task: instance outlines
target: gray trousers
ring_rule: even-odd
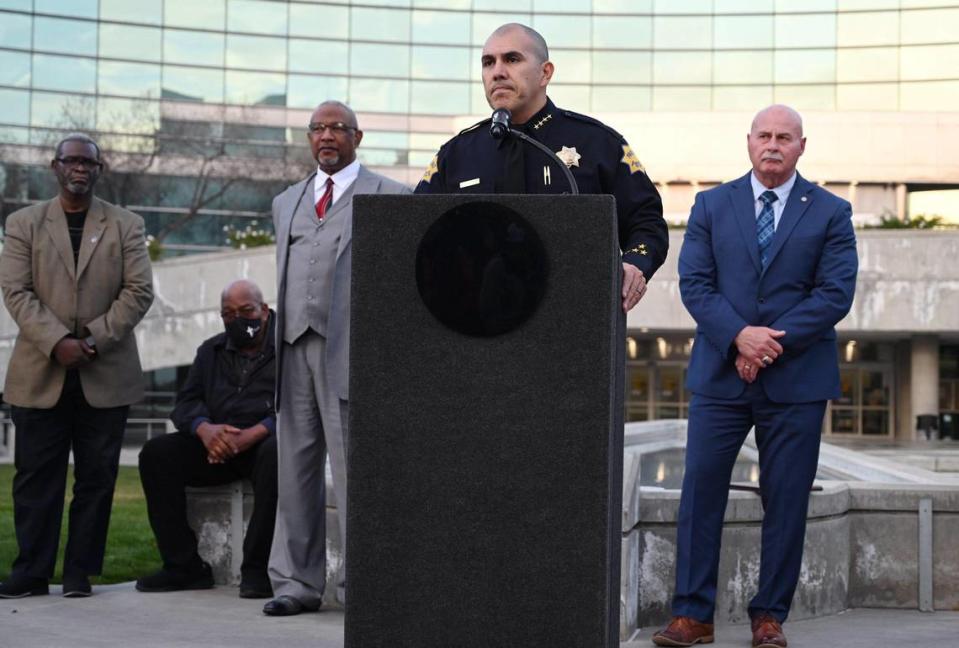
[[[278,463],[278,499],[275,528],[268,570],[275,596],[291,595],[310,609],[320,606],[326,583],[326,543],[325,461],[327,451],[330,456],[341,543],[345,557],[346,501],[346,470],[345,455],[348,430],[348,404],[330,390],[324,362],[326,339],[310,330],[292,344],[283,342],[277,437]],[[337,597],[342,601],[344,596],[341,590]]]

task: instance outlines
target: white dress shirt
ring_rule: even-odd
[[[777,194],[778,200],[772,204],[774,215],[774,228],[778,228],[779,223],[787,200],[797,178],[797,173],[794,171],[790,178],[785,182],[777,187],[772,188],[771,190]],[[755,216],[757,220],[764,204],[760,197],[766,191],[770,189],[764,186],[756,177],[754,172],[750,172],[750,177],[754,198]]]
[[[360,164],[358,160],[354,160],[353,162],[331,176],[318,168],[314,183],[314,205],[316,205],[325,193],[327,179],[332,177],[334,183],[332,200],[328,209],[332,207],[349,188],[356,179],[358,175]]]

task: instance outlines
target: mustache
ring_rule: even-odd
[[[777,161],[781,161],[785,160],[781,154],[767,154],[760,158],[764,161],[768,160]]]

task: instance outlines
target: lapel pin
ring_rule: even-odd
[[[801,199],[802,202],[806,202],[807,201],[807,197],[806,196],[802,196]]]
[[[97,237],[95,236],[94,235],[91,239],[91,243],[96,243],[97,241]]]

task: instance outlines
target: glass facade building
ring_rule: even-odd
[[[309,166],[304,129],[313,106],[327,98],[343,100],[357,110],[365,136],[358,153],[362,162],[403,182],[415,183],[439,146],[457,131],[489,113],[480,79],[480,52],[485,39],[499,24],[515,21],[531,25],[546,37],[556,69],[549,94],[560,107],[601,116],[628,137],[660,186],[670,214],[686,214],[694,191],[732,177],[726,166],[692,158],[683,140],[713,136],[702,124],[745,132],[750,114],[772,102],[788,103],[806,114],[825,115],[836,136],[816,139],[816,146],[829,148],[815,178],[853,203],[858,214],[907,213],[911,196],[936,189],[943,205],[957,205],[959,166],[955,153],[929,153],[939,132],[901,147],[877,145],[864,155],[873,166],[846,164],[846,153],[862,146],[860,122],[875,130],[900,122],[906,141],[942,114],[959,123],[959,3],[940,0],[360,0],[355,2],[292,0],[0,0],[0,179],[4,214],[53,194],[47,168],[51,143],[70,130],[94,130],[118,172],[143,170],[142,192],[124,202],[146,217],[149,232],[157,233],[189,210],[191,163],[215,142],[224,158],[252,161],[251,179],[224,189],[228,166],[219,172],[220,194],[199,206],[200,220],[169,238],[183,245],[223,245],[222,225],[263,216],[276,190],[292,178],[276,170],[279,161],[294,157]],[[894,391],[901,372],[895,342],[860,340],[860,355],[850,352],[843,366],[843,398],[833,403],[827,428],[837,433],[890,435],[896,424]],[[683,390],[689,334],[675,330],[631,332],[629,342],[628,413],[631,420],[685,416],[689,395]],[[942,359],[941,408],[959,414],[959,392],[955,376],[955,338]],[[734,152],[723,132],[692,151],[727,150],[740,174],[746,170],[745,147]],[[906,157],[921,171],[883,170],[882,162]],[[637,137],[631,125],[652,123],[650,130]],[[815,162],[808,154],[801,168]]]

